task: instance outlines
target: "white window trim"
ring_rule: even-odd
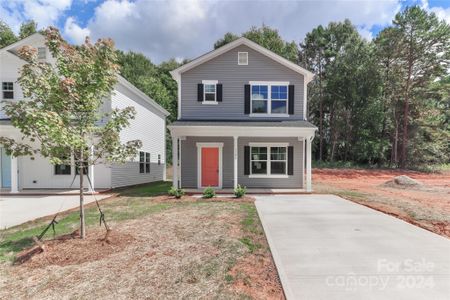
[[[238,65],[248,65],[249,55],[248,57],[248,52],[238,52]],[[241,63],[239,59],[239,58],[241,54],[245,54],[247,58],[246,61],[246,63]]]
[[[202,104],[207,105],[218,105],[217,98],[217,88],[218,80],[202,80],[202,84],[204,85],[206,84],[213,85],[217,86],[215,88],[215,100],[213,101],[208,101],[204,100],[206,99],[205,94],[206,96],[206,90],[207,89],[203,88],[203,99]]]
[[[250,149],[250,157],[249,161],[250,165],[250,171],[249,178],[289,178],[288,171],[288,149],[289,143],[249,143]],[[252,164],[251,149],[253,147],[266,147],[267,149],[267,174],[252,174],[252,167],[251,162]],[[271,160],[272,162],[270,155],[271,155],[270,150],[271,147],[282,147],[286,148],[286,161],[285,159],[286,165],[285,174],[270,174],[271,170]]]
[[[290,82],[265,81],[251,81],[249,82],[250,86],[250,112],[249,116],[252,117],[289,117],[289,86]],[[254,85],[266,85],[268,88],[268,100],[267,98],[268,112],[266,113],[253,113],[252,106],[253,106],[252,91],[252,86]],[[272,85],[283,86],[287,86],[286,112],[287,113],[273,113],[271,112],[272,108],[271,107],[272,102],[271,87]]]
[[[205,186],[202,186],[201,177],[202,179],[202,165],[201,163],[202,159],[201,154],[202,156],[202,148],[212,148],[214,147],[219,148],[219,185],[213,188],[221,189],[223,185],[223,147],[224,143],[212,142],[198,142],[197,144],[196,142],[197,150],[197,189],[206,188]]]

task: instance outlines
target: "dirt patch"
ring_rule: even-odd
[[[400,170],[366,170],[344,169],[313,169],[313,182],[315,186],[315,191],[321,193],[335,193],[345,198],[397,217],[416,225],[444,236],[450,237],[450,174],[433,174]],[[407,180],[402,174],[420,184],[406,185],[402,183],[413,181]],[[401,177],[396,183],[394,177]]]
[[[132,235],[116,230],[112,230],[109,235],[108,240],[104,240],[105,234],[105,230],[96,229],[88,232],[87,239],[80,239],[78,232],[60,237],[56,239],[43,242],[45,251],[40,251],[40,247],[36,246],[30,249],[26,249],[18,254],[15,264],[24,266],[30,268],[40,268],[51,265],[65,266],[68,265],[75,265],[105,258],[112,254],[124,250],[134,239]]]

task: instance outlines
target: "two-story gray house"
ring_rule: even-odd
[[[172,77],[178,82],[178,119],[169,127],[173,141],[173,185],[176,187],[201,189],[209,186],[219,188],[235,188],[238,184],[251,188],[286,189],[303,189],[311,192],[311,142],[317,128],[307,121],[307,84],[314,78],[312,73],[274,53],[245,38],[240,38],[235,41],[197,58],[171,72]]]

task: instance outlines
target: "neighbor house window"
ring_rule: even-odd
[[[71,165],[69,164],[61,164],[59,165],[55,165],[54,167],[55,171],[55,175],[70,175],[71,173]]]
[[[288,83],[259,83],[255,82],[251,84],[251,114],[273,114],[284,115],[288,113],[287,109],[288,105]]]
[[[84,175],[88,175],[89,171],[89,166],[87,162],[83,162],[83,173]],[[75,165],[76,176],[77,175],[81,174],[80,173],[80,162],[76,162]]]
[[[14,99],[14,86],[13,82],[2,82],[2,95],[3,99]]]
[[[251,175],[287,175],[287,146],[251,146],[250,156],[251,170]]]
[[[150,173],[150,154],[151,153],[139,151],[139,172],[142,173]]]
[[[248,65],[248,52],[238,52],[238,65]]]
[[[38,47],[38,59],[46,59],[46,48],[44,47]]]

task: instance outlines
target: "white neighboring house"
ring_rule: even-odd
[[[102,110],[109,111],[114,108],[123,108],[129,106],[134,106],[137,112],[135,119],[130,121],[130,127],[125,129],[121,133],[122,142],[138,139],[142,141],[143,145],[134,159],[122,164],[115,164],[111,165],[101,164],[89,167],[88,173],[95,189],[106,189],[158,181],[166,179],[166,149],[165,140],[167,111],[122,77],[119,75],[119,79],[110,98],[105,101]],[[75,172],[74,164],[70,165],[51,165],[48,159],[38,156],[34,158],[24,156],[15,158],[7,155],[4,148],[0,146],[0,187],[13,193],[23,189],[74,189],[78,187],[79,179]],[[38,49],[38,58],[54,64],[54,60],[45,45],[45,37],[37,33],[6,47],[0,49],[0,76],[1,88],[0,101],[6,100],[13,101],[24,100],[21,89],[17,81],[20,69],[26,62],[16,55],[19,48],[27,44]],[[3,111],[3,102],[0,106],[0,136],[5,136],[11,138],[20,139],[21,135],[19,131],[11,125],[10,121]]]

